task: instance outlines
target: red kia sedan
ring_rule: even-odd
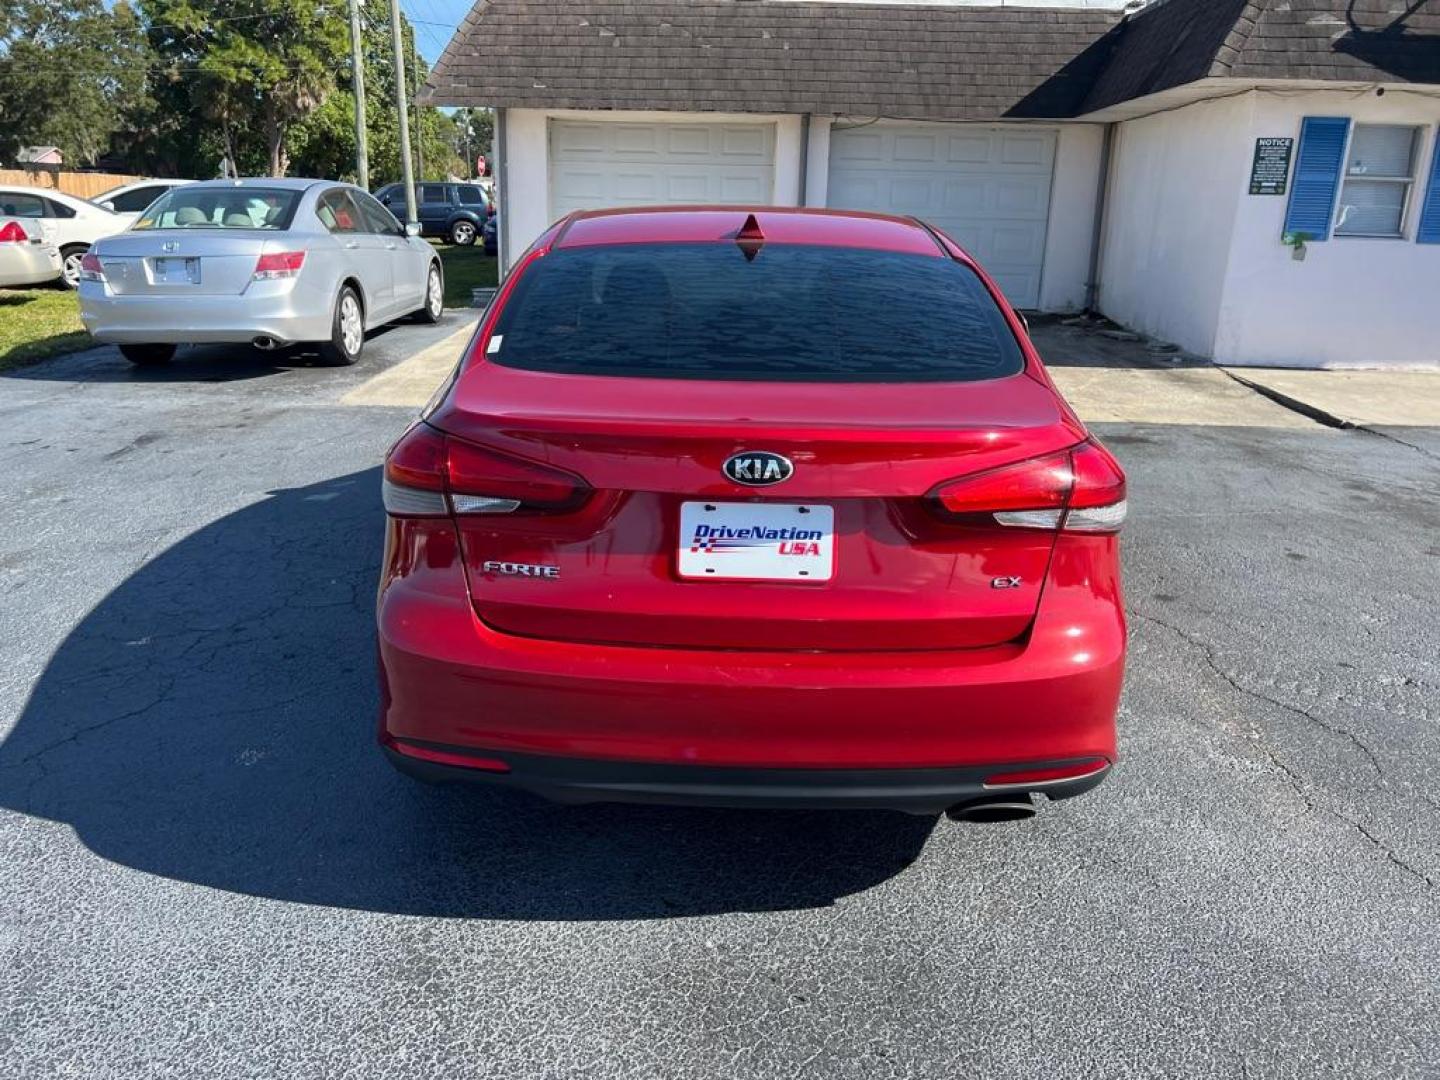
[[[1035,794],[1064,799],[1096,786],[1116,761],[1115,719],[1126,645],[1117,537],[1126,513],[1124,473],[1056,392],[1019,318],[981,267],[944,234],[916,220],[831,211],[706,208],[581,212],[556,223],[524,254],[494,300],[449,384],[389,453],[383,478],[388,537],[378,601],[382,747],[398,769],[427,781],[484,780],[572,802],[627,801],[762,807],[885,808],[975,820],[1029,817]]]

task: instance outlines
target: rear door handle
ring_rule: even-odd
[[[348,249],[355,249],[359,247],[358,241],[352,240],[345,242],[344,246]]]
[[[394,250],[398,247],[394,242],[387,242],[385,246],[387,250]]]

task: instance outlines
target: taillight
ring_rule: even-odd
[[[417,423],[399,440],[387,457],[383,487],[384,504],[389,513],[402,516],[442,516],[448,514],[505,514],[519,512],[553,513],[578,508],[587,498],[591,490],[581,477],[555,468],[450,437],[423,423]]]
[[[254,280],[266,280],[290,278],[298,275],[304,263],[306,254],[303,250],[277,253],[263,254],[258,258],[253,275]]]
[[[91,251],[83,256],[80,266],[79,276],[81,280],[102,282],[106,280],[102,264],[97,254]]]
[[[1014,513],[1058,513],[1064,506],[1073,484],[1069,454],[1061,453],[999,468],[942,484],[933,494],[945,511],[954,515]],[[1054,528],[1055,521],[1051,520],[1048,525]]]
[[[585,482],[573,474],[453,439],[447,439],[447,476],[452,502],[457,513],[484,513],[509,512],[522,508],[536,510],[556,511],[572,508],[583,502],[589,490]]]
[[[984,520],[1006,526],[1051,529],[1097,532],[1117,531],[1124,522],[1126,511],[1125,475],[1113,457],[1096,443],[1084,443],[1072,450],[1014,464],[940,484],[931,494],[932,504],[942,516],[960,523]]]
[[[449,511],[445,496],[445,438],[440,432],[422,423],[416,423],[404,434],[387,455],[382,486],[383,502],[388,513],[405,516],[447,516]]]
[[[1118,531],[1124,523],[1127,512],[1127,492],[1125,475],[1115,458],[1098,443],[1084,443],[1071,452],[1074,485],[1064,526],[1068,531],[1103,532]]]
[[[12,221],[5,222],[4,226],[0,226],[0,242],[9,243],[22,243],[28,241],[29,237],[18,221]]]

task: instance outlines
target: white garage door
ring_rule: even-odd
[[[994,129],[916,124],[877,124],[847,128],[838,123],[832,132],[827,202],[832,207],[914,215],[948,233],[994,276],[1012,304],[1021,307],[1038,307],[1056,138],[1054,130]]]
[[[550,179],[552,220],[575,210],[665,204],[768,204],[773,201],[775,141],[775,124],[597,122],[552,120],[550,126]]]

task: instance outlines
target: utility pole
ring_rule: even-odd
[[[354,100],[357,182],[360,187],[369,190],[368,155],[366,129],[364,70],[360,17],[358,0],[349,0],[350,29],[352,53],[352,80]]]
[[[405,74],[404,44],[401,29],[401,18],[399,0],[390,0],[390,25],[392,41],[399,127],[399,153],[406,199],[406,223],[418,222],[414,176],[412,166],[409,132],[407,80]]]
[[[424,136],[422,108],[418,100],[420,88],[419,63],[417,59],[414,71],[414,95],[413,99],[415,112],[417,171],[418,179],[423,181],[425,171],[424,167],[423,148]]]

